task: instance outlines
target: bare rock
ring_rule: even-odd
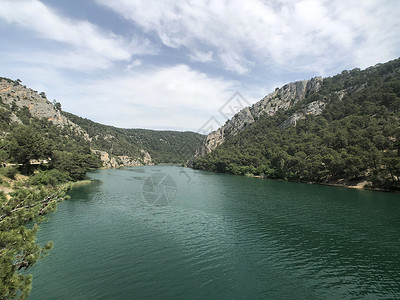
[[[279,110],[286,110],[305,98],[310,93],[317,92],[320,88],[323,80],[322,77],[316,77],[309,80],[303,80],[287,84],[271,93],[250,107],[246,107],[237,113],[233,118],[229,120],[221,127],[215,131],[211,132],[205,139],[201,147],[199,147],[196,151],[195,157],[201,157],[211,152],[225,141],[227,137],[235,135],[242,130],[258,120],[261,116],[266,114],[272,116]]]

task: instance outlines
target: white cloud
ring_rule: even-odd
[[[166,46],[176,48],[184,47],[190,50],[195,49],[191,57],[196,57],[196,50],[201,48],[203,52],[212,51],[217,54],[220,62],[226,69],[242,74],[251,70],[252,64],[273,64],[278,67],[296,67],[309,64],[315,65],[319,69],[329,68],[336,64],[364,66],[394,58],[398,55],[400,46],[400,17],[400,2],[391,0],[350,1],[306,0],[297,1],[281,0],[265,2],[261,0],[245,1],[238,0],[192,1],[164,1],[118,0],[113,1],[96,0],[96,2],[112,9],[141,27],[147,32],[155,32]],[[319,63],[324,62],[324,67]],[[328,56],[330,61],[325,60]]]
[[[137,59],[133,61],[125,68],[129,71],[131,71],[136,68],[142,65],[142,61]]]
[[[240,55],[236,52],[232,51],[228,51],[226,52],[220,52],[219,56],[222,62],[227,70],[233,71],[239,74],[244,74],[248,72],[250,70],[248,66],[249,64],[245,58],[241,55]]]
[[[103,26],[110,23],[99,20],[97,25],[86,20],[69,18],[60,10],[51,9],[38,0],[0,0],[0,27],[3,46],[0,50],[1,75],[22,79],[27,86],[37,89],[62,102],[63,108],[92,119],[116,126],[198,130],[211,116],[218,117],[218,109],[237,91],[254,103],[280,84],[317,75],[332,74],[347,68],[364,67],[398,57],[400,49],[400,1],[380,0],[334,0],[281,0],[267,1],[213,0],[184,1],[94,0],[99,4],[111,9],[129,21],[113,19],[116,34]],[[188,61],[209,64],[203,68],[217,74],[219,67],[235,74],[221,73],[211,76],[185,65]],[[244,75],[242,84],[225,78],[236,78],[236,74]],[[161,54],[157,57],[143,57],[148,54]],[[78,2],[71,7],[79,8]]]
[[[116,76],[111,76],[97,80],[86,80],[79,83],[64,83],[65,89],[60,87],[63,99],[59,98],[64,108],[85,117],[108,124],[112,121],[113,126],[161,129],[198,130],[212,115],[223,122],[217,110],[238,90],[239,86],[237,82],[225,80],[217,77],[212,77],[192,69],[186,65],[177,65],[170,67],[158,68],[151,70],[136,72],[132,71]],[[68,87],[74,86],[73,90]]]
[[[75,20],[64,17],[60,15],[37,0],[21,0],[17,1],[5,0],[1,0],[0,19],[7,23],[19,26],[25,30],[32,31],[39,38],[50,40],[66,45],[69,49],[63,49],[59,55],[55,51],[43,50],[40,51],[41,57],[48,57],[51,61],[48,60],[51,64],[74,68],[78,67],[82,65],[83,70],[89,67],[108,68],[113,61],[129,61],[132,55],[143,54],[152,54],[157,52],[148,40],[135,38],[128,40],[109,31],[104,31],[97,26],[85,20]],[[35,55],[39,62],[41,62],[39,55]],[[33,60],[33,57],[26,59]]]
[[[24,51],[16,50],[16,53],[3,53],[2,56],[10,61],[17,62],[18,64],[37,65],[43,68],[51,68],[55,70],[68,69],[83,72],[88,72],[101,69],[106,70],[112,66],[112,62],[103,56],[98,56],[94,55],[88,51],[66,51],[62,50],[55,53],[45,50],[32,50],[29,51],[29,55]]]
[[[213,52],[211,51],[203,52],[198,50],[194,50],[190,55],[189,53],[189,57],[192,61],[201,62],[209,62],[213,60]]]

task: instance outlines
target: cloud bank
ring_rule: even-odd
[[[365,67],[380,61],[385,61],[399,54],[400,10],[400,2],[388,0],[378,1],[311,0],[293,1],[288,0],[266,1],[257,0],[249,1],[232,0],[198,1],[162,1],[120,0],[111,1],[96,0],[96,2],[109,8],[139,26],[146,32],[156,34],[164,45],[173,48],[185,48],[194,59],[202,52],[213,51],[224,69],[241,74],[250,72],[253,65],[261,63],[267,66],[271,64],[288,68],[292,65],[299,67],[307,64],[314,69],[322,62],[329,65],[328,57],[334,63],[340,62]],[[211,61],[205,57],[199,61]]]
[[[218,116],[218,110],[237,90],[251,102],[255,102],[282,84],[319,75],[333,75],[345,69],[356,67],[362,68],[399,57],[400,50],[400,1],[390,0],[330,0],[280,0],[266,1],[262,0],[242,1],[237,0],[189,1],[95,0],[82,3],[78,1],[62,2],[50,0],[1,0],[0,5],[0,56],[1,76],[22,79],[25,84],[61,101],[64,109],[94,120],[115,126],[160,129],[198,130],[211,116]],[[85,9],[82,14],[73,13]]]

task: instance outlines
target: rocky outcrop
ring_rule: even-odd
[[[144,164],[149,165],[153,164],[152,161],[152,159],[149,153],[146,151],[142,149],[141,151],[142,157],[143,155],[142,160]]]
[[[61,110],[56,108],[56,106],[47,99],[45,93],[39,93],[34,90],[21,85],[19,81],[15,81],[3,78],[0,78],[0,96],[2,103],[10,107],[15,106],[20,108],[27,107],[32,117],[44,118],[56,125],[63,127],[68,126],[74,129],[78,134],[82,134],[85,139],[89,140],[89,137],[84,130],[64,116],[62,115]],[[21,121],[13,112],[11,115],[11,120],[15,122],[21,123]]]
[[[287,84],[271,93],[250,107],[246,107],[240,111],[231,119],[227,121],[224,125],[215,131],[210,133],[205,139],[201,147],[198,148],[194,157],[200,157],[209,153],[223,143],[227,137],[236,135],[237,133],[258,120],[261,116],[266,114],[272,116],[279,110],[286,110],[305,98],[308,94],[316,92],[320,89],[323,80],[322,77],[316,77],[309,80],[303,80]],[[320,103],[314,103],[300,114],[293,117],[292,121],[294,122],[303,116],[315,112],[319,112],[324,106]]]
[[[252,115],[257,119],[263,114],[273,115],[279,110],[285,110],[289,108],[305,98],[308,94],[316,92],[320,89],[322,81],[323,81],[322,77],[316,77],[309,80],[304,80],[291,83],[287,84],[271,93],[258,102],[254,104],[251,108]]]
[[[47,99],[44,94],[40,95],[38,92],[23,86],[17,82],[2,79],[0,82],[0,95],[2,102],[8,105],[14,105],[21,108],[26,107],[28,108],[32,116],[42,118],[46,118],[56,124],[61,125],[67,124],[69,121],[62,117],[61,112],[56,110],[53,104],[49,101]]]
[[[300,119],[304,119],[308,115],[320,115],[326,105],[326,102],[318,100],[310,103],[303,109],[293,114],[286,120],[279,125],[280,130],[281,129],[285,129],[290,126],[294,125],[295,126],[297,121]]]
[[[100,158],[103,164],[103,167],[110,168],[115,168],[119,167],[119,165],[115,157],[111,157],[106,151],[96,150],[92,150],[93,153],[100,156]]]
[[[153,165],[150,154],[146,151],[145,150],[141,150],[142,157],[137,157],[139,158],[135,159],[129,156],[114,156],[109,154],[108,152],[99,150],[92,150],[93,154],[99,155],[104,167],[109,168],[116,168],[124,166],[136,166],[149,165]]]

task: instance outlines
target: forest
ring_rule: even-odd
[[[317,92],[308,94],[305,99],[286,111],[279,111],[273,116],[263,116],[256,122],[235,136],[228,138],[226,142],[205,157],[197,158],[193,164],[194,168],[218,172],[296,181],[320,183],[340,183],[347,185],[367,180],[369,187],[400,191],[400,58],[393,61],[363,70],[355,69],[324,79],[321,89]],[[298,120],[296,125],[280,130],[279,125],[305,105],[316,100],[324,100],[327,104],[321,115],[309,115],[304,119]],[[338,97],[342,91],[346,91],[344,97]]]
[[[63,114],[70,120],[85,130],[93,139],[90,146],[94,149],[105,151],[112,155],[137,157],[141,155],[140,150],[144,149],[150,154],[153,163],[185,163],[193,154],[204,138],[201,134],[193,132],[164,131],[160,131],[144,129],[124,129],[105,125],[83,118],[77,116],[70,113],[64,112]]]

